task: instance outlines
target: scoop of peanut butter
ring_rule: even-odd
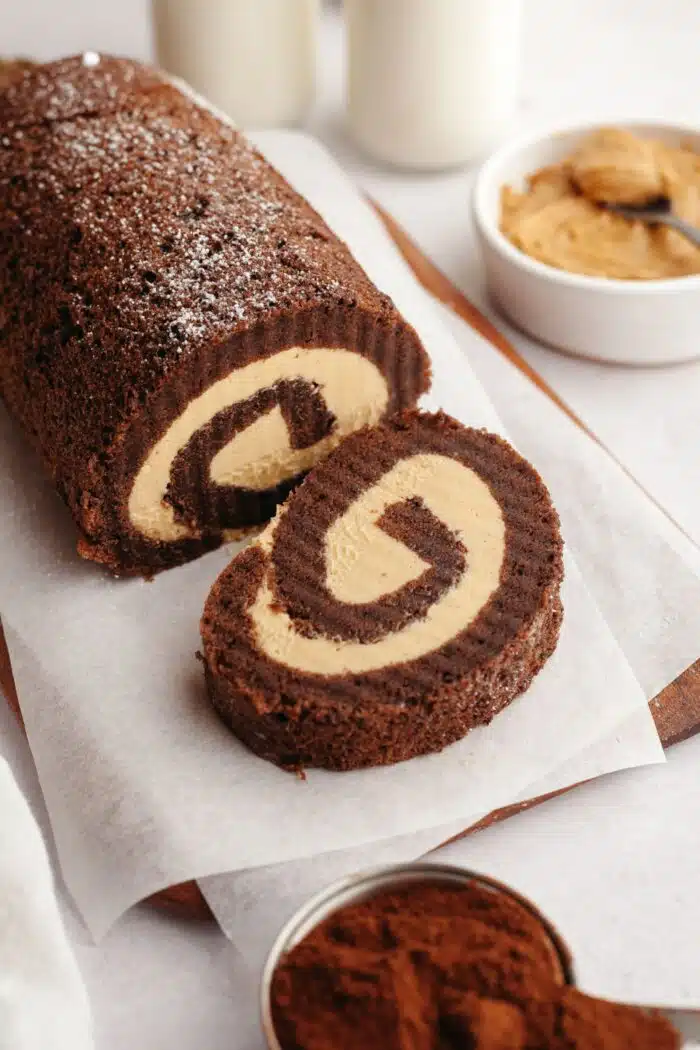
[[[653,143],[639,138],[628,131],[615,129],[603,129],[587,138],[573,154],[569,162],[569,174],[574,184],[587,198],[602,203],[643,204],[664,194],[665,184],[661,164]]]
[[[585,139],[573,153],[558,164],[531,174],[522,193],[505,186],[501,196],[501,230],[515,246],[541,262],[574,273],[630,280],[645,280],[685,276],[700,273],[700,251],[681,235],[660,226],[650,227],[639,221],[625,219],[605,209],[605,203],[642,204],[662,196],[670,198],[675,211],[692,223],[700,224],[700,155],[687,146],[672,147],[656,141],[641,138],[628,131],[610,128],[598,130]]]

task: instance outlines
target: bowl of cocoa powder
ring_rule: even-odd
[[[285,926],[270,953],[262,979],[262,1023],[269,1050],[527,1050],[531,1048],[574,1050],[603,1046],[608,1050],[674,1050],[680,1045],[677,1033],[660,1013],[592,998],[576,988],[570,953],[560,934],[530,902],[501,883],[463,869],[435,864],[419,864],[388,868],[342,880],[313,898]]]

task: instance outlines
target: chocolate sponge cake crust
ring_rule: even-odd
[[[287,767],[315,766],[345,770],[392,763],[442,749],[491,719],[529,685],[556,647],[563,612],[559,594],[563,573],[562,546],[556,513],[539,475],[498,436],[465,428],[444,415],[411,414],[353,435],[307,478],[260,540],[237,556],[212,589],[202,619],[203,657],[209,696],[226,723],[249,748],[266,759]],[[393,466],[415,456],[446,457],[478,474],[501,509],[505,531],[504,553],[495,590],[467,625],[455,620],[450,640],[411,659],[374,668],[319,675],[286,665],[284,643],[272,657],[261,650],[261,636],[251,614],[266,579],[274,591],[272,605],[299,637],[330,639],[340,647],[356,638],[368,647],[424,619],[455,586],[455,580],[478,568],[478,553],[448,534],[419,497],[390,505],[377,522],[380,529],[417,553],[430,568],[389,593],[366,603],[341,601],[329,592],[327,556],[329,531]]]
[[[0,394],[38,450],[81,531],[83,553],[119,571],[151,571],[186,560],[219,543],[225,531],[263,521],[304,472],[349,430],[414,403],[430,382],[428,360],[418,338],[321,218],[236,130],[155,71],[125,60],[79,56],[28,70],[0,95]],[[311,362],[298,376],[289,362],[258,391],[245,382],[247,410],[254,421],[271,411],[266,391],[289,421],[295,467],[266,484],[216,483],[209,475],[210,462],[228,426],[235,435],[235,422],[214,411],[177,450],[178,470],[162,485],[169,525],[161,534],[148,527],[148,513],[137,526],[128,503],[138,470],[192,401],[225,377],[288,349],[302,351]],[[325,399],[323,380],[337,368],[347,368],[360,392],[309,412],[314,396]],[[324,350],[318,383],[309,350]],[[198,434],[203,428],[212,436],[209,444]]]

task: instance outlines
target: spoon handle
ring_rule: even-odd
[[[679,217],[671,212],[659,219],[661,223],[673,228],[682,234],[697,247],[700,247],[700,229]]]

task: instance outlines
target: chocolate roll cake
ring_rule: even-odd
[[[25,70],[0,95],[0,394],[39,452],[81,533],[80,553],[117,571],[146,573],[187,560],[219,544],[228,531],[250,527],[268,519],[293,485],[349,432],[413,404],[428,385],[428,360],[417,336],[316,213],[227,121],[155,70],[124,60],[88,54]]]
[[[6,88],[14,79],[18,78],[27,70],[33,67],[34,63],[30,60],[18,58],[12,59],[0,59],[0,91]]]
[[[562,546],[557,515],[538,473],[498,436],[466,428],[448,416],[412,412],[352,435],[306,478],[255,542],[234,559],[216,582],[207,601],[202,621],[203,659],[210,699],[232,731],[255,753],[284,767],[316,766],[340,771],[392,763],[441,749],[492,718],[527,687],[555,648],[562,616],[559,592],[563,573]]]

